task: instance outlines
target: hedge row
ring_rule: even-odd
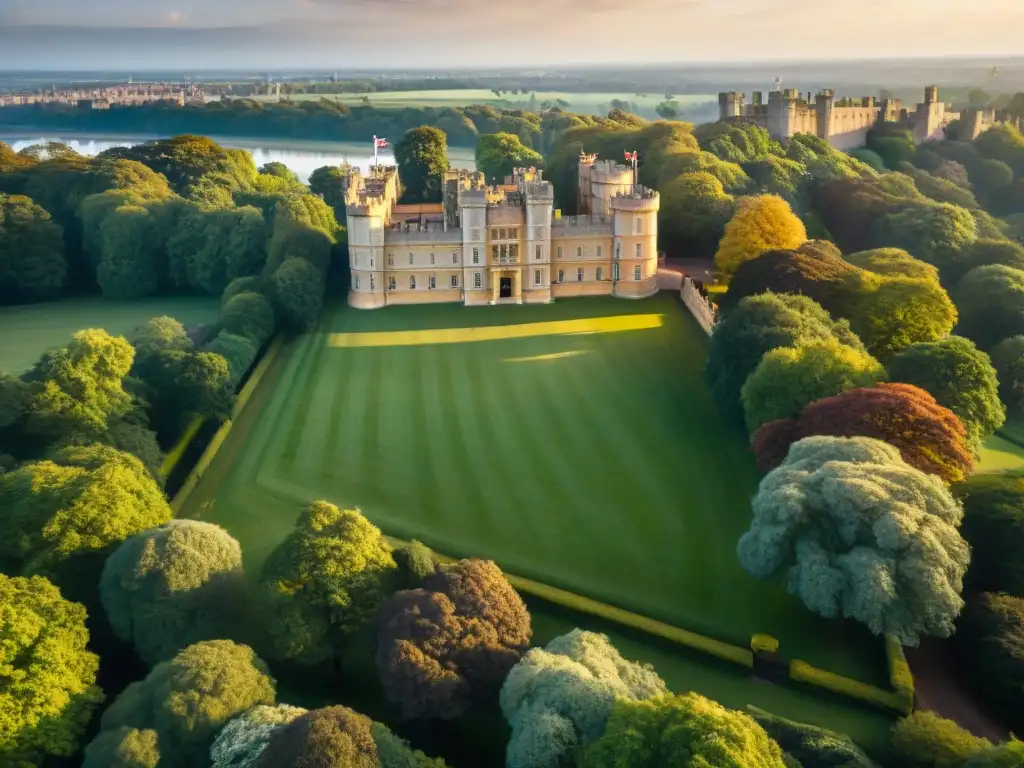
[[[906,714],[904,702],[900,695],[865,683],[817,668],[799,659],[790,661],[789,678],[794,681],[816,686],[838,694],[854,698],[884,709]]]
[[[183,456],[204,423],[204,417],[196,414],[190,422],[179,439],[171,449],[165,456],[161,465],[160,470],[161,474],[165,479],[169,477]]]
[[[915,695],[913,675],[906,659],[902,645],[894,638],[886,636],[885,643],[889,680],[893,690],[893,694],[900,705],[899,711],[904,715],[908,715],[913,711]]]
[[[284,345],[283,337],[279,336],[272,341],[264,355],[239,393],[231,415],[231,419],[226,420],[219,428],[172,500],[170,504],[173,514],[177,516],[202,477],[212,463],[220,447],[232,429],[233,421],[237,419],[248,402],[256,388],[279,354]]]

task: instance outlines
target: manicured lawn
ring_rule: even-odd
[[[1001,436],[1003,430],[996,434],[991,436],[985,441],[974,471],[981,474],[1012,473],[1024,472],[1024,447]],[[1017,433],[1009,432],[1009,436],[1017,438]],[[1013,425],[1019,430],[1019,425]],[[1011,425],[1006,425],[1012,429]]]
[[[19,373],[33,365],[45,350],[66,343],[76,331],[86,328],[102,328],[115,335],[128,335],[138,326],[154,316],[169,315],[178,319],[186,326],[217,321],[219,314],[219,300],[215,298],[189,297],[157,297],[138,301],[118,302],[99,298],[71,299],[24,306],[0,308],[0,372]]]
[[[749,501],[759,477],[743,435],[720,422],[703,384],[707,338],[671,295],[648,300],[580,299],[539,307],[398,307],[369,313],[340,306],[327,310],[320,332],[303,336],[285,351],[183,512],[222,524],[241,540],[250,576],[292,527],[301,505],[318,497],[359,508],[389,535],[421,539],[446,555],[491,557],[507,570],[744,646],[759,630],[780,637],[783,653],[868,682],[884,683],[881,645],[858,630],[817,619],[776,585],[751,578],[739,566],[733,549],[749,518]]]

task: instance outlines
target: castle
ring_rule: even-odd
[[[835,99],[834,91],[826,89],[804,99],[794,88],[769,92],[767,105],[763,102],[763,92],[752,92],[752,104],[745,104],[744,94],[733,92],[719,93],[719,120],[742,120],[760,125],[777,139],[786,140],[797,134],[813,134],[825,140],[841,151],[865,146],[868,131],[879,122],[892,122],[910,130],[916,144],[931,139],[945,139],[947,126],[954,121],[959,121],[957,139],[971,141],[998,121],[993,109],[971,109],[961,113],[948,111],[945,104],[939,100],[938,87],[930,86],[925,89],[923,102],[917,104],[913,110],[905,109],[899,99],[877,100],[873,97]]]
[[[535,168],[516,169],[503,185],[486,186],[482,173],[460,170],[444,173],[442,203],[398,204],[400,182],[396,167],[372,166],[366,178],[356,168],[349,171],[346,205],[351,278],[348,303],[355,308],[373,309],[398,304],[458,302],[468,305],[546,303],[562,297],[605,295],[636,299],[656,293],[658,192],[636,185],[633,168],[581,153],[579,160],[579,216],[563,216],[554,208],[554,186]]]

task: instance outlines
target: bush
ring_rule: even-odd
[[[393,551],[392,555],[398,567],[400,579],[404,589],[412,589],[419,585],[422,580],[436,570],[438,562],[433,552],[419,541],[415,540]]]
[[[267,341],[275,330],[275,317],[273,308],[270,302],[264,295],[253,292],[243,292],[234,296],[224,305],[221,318],[224,329],[230,333],[247,337],[258,347]]]
[[[991,749],[993,745],[985,739],[976,737],[953,722],[928,711],[919,711],[899,720],[893,727],[891,735],[891,750],[902,768],[961,768],[965,760],[977,754]]]
[[[904,653],[903,648],[899,641],[888,635],[885,640],[886,653],[890,684],[901,704],[900,711],[904,714],[909,714],[913,710],[915,694],[913,675]]]
[[[770,635],[757,633],[752,635],[750,643],[751,650],[756,653],[761,652],[774,653],[778,651],[780,646],[778,639]]]
[[[813,726],[784,719],[753,706],[747,706],[748,710],[753,718],[786,753],[797,760],[800,768],[879,768],[874,762],[852,742],[849,736]]]

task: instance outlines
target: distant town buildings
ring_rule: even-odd
[[[769,91],[767,103],[762,92],[753,91],[751,104],[745,104],[745,94],[734,92],[719,93],[720,121],[740,120],[763,126],[775,139],[786,140],[798,134],[816,135],[842,151],[864,147],[869,129],[881,122],[894,123],[911,131],[915,143],[950,138],[946,133],[951,123],[957,121],[956,140],[970,141],[998,122],[1012,119],[991,109],[970,109],[959,113],[951,111],[946,104],[940,101],[937,86],[930,86],[925,89],[924,100],[911,109],[904,108],[900,99],[878,99],[871,97],[835,99],[834,90],[826,89],[814,94],[808,92],[805,98],[795,89]]]
[[[196,83],[183,83],[138,84],[130,82],[126,84],[99,88],[53,89],[29,93],[0,93],[0,107],[21,106],[40,104],[63,104],[71,106],[86,106],[95,109],[105,109],[114,105],[123,106],[139,106],[156,102],[173,102],[180,106],[190,103],[205,103],[208,97]]]

